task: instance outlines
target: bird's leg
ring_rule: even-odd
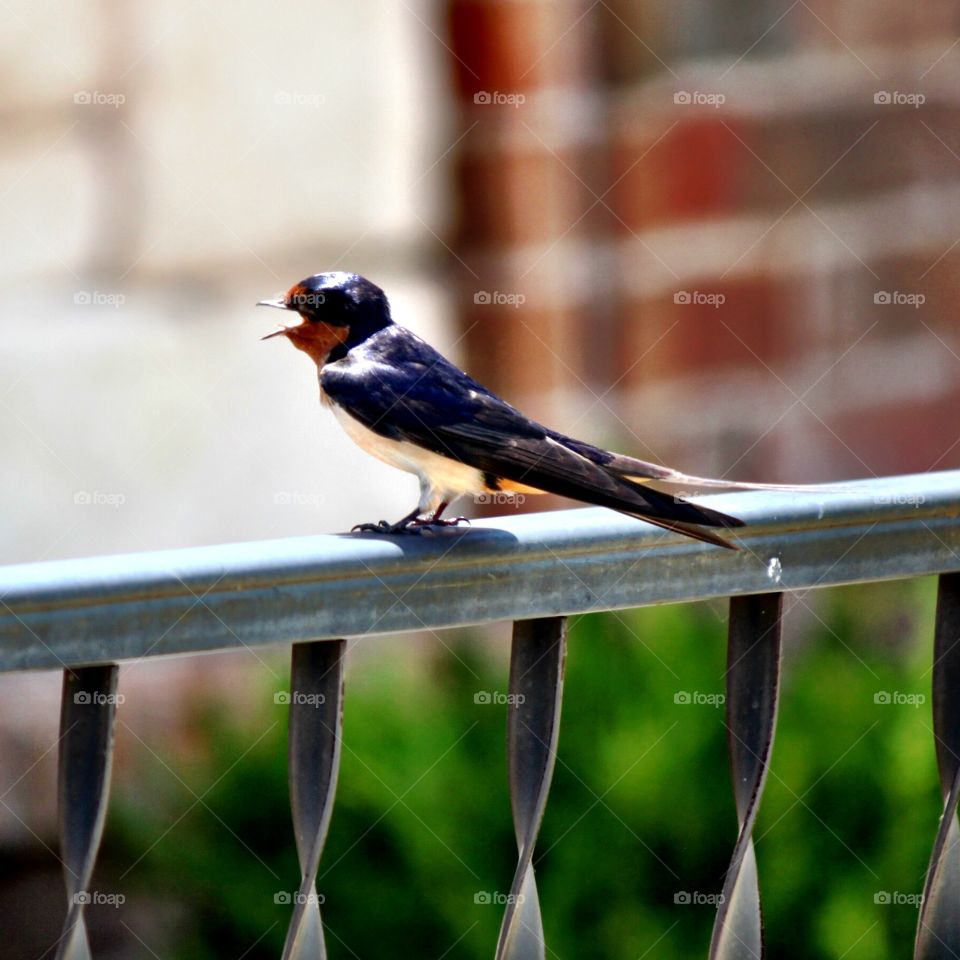
[[[410,513],[400,520],[392,524],[383,520],[376,523],[366,523],[355,525],[350,532],[368,532],[389,533],[394,534],[404,532],[417,523],[421,511],[419,506]]]
[[[456,526],[462,522],[470,523],[468,518],[461,516],[455,518],[445,519],[441,519],[441,515],[449,505],[449,501],[443,501],[439,505],[433,515],[427,518],[421,519],[415,519],[412,523],[416,526],[426,527],[439,526],[443,527],[450,526]]]

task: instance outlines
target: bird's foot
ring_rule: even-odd
[[[436,518],[417,518],[411,522],[408,532],[412,533],[431,534],[435,532],[439,529],[457,527],[461,522],[470,524],[470,520],[466,517],[460,516],[460,517],[444,519]]]
[[[396,534],[409,531],[412,521],[408,520],[402,520],[395,523],[390,523],[384,520],[374,523],[364,523],[355,525],[351,528],[351,532],[370,532],[392,534]]]
[[[469,519],[462,516],[454,518],[444,519],[427,517],[423,518],[416,516],[412,517],[406,517],[394,523],[383,521],[355,525],[350,532],[369,532],[385,534],[415,534],[430,532],[432,528],[456,527],[461,523],[470,523]]]

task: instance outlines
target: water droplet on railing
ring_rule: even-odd
[[[781,561],[778,557],[774,557],[769,560],[767,568],[767,575],[774,583],[778,584],[781,582],[782,574],[782,566]]]

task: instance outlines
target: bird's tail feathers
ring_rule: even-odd
[[[847,493],[856,492],[856,487],[850,485],[810,484],[781,484],[748,482],[695,476],[676,470],[615,453],[607,464],[607,468],[626,479],[639,484],[661,483],[672,485],[684,485],[696,489],[745,490],[754,490],[807,493]]]
[[[714,509],[692,502],[685,497],[678,496],[621,478],[619,483],[634,492],[634,496],[624,496],[608,501],[606,505],[641,518],[680,524],[724,528],[733,528],[745,526],[744,521]],[[637,497],[641,503],[635,503]]]
[[[704,542],[735,551],[741,549],[736,544],[724,539],[707,529],[687,523],[641,514],[627,513],[629,515],[670,531]]]

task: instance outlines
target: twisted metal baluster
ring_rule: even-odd
[[[764,955],[761,906],[752,832],[768,768],[776,720],[779,676],[782,593],[733,597],[730,602],[726,709],[731,768],[740,831],[726,876],[712,935],[709,957],[713,960],[756,960]]]
[[[512,811],[518,848],[518,862],[501,928],[496,954],[497,960],[544,960],[545,951],[542,922],[532,862],[532,854],[542,819],[556,757],[566,644],[566,619],[558,617],[514,622],[508,708],[508,756]]]
[[[316,887],[316,877],[332,811],[339,765],[342,730],[344,640],[295,644],[292,649],[289,742],[289,782],[296,843],[302,878],[283,952],[283,960],[324,960],[326,954]]]
[[[56,955],[57,960],[90,960],[90,952],[83,912],[89,899],[88,889],[103,830],[108,798],[113,750],[118,668],[115,664],[64,670],[61,708],[58,786],[59,827],[68,909]]]
[[[957,807],[960,796],[960,572],[940,576],[936,619],[933,676],[933,714],[936,751],[944,807],[927,872],[915,943],[915,960],[938,960],[942,958],[956,958],[960,953],[960,832],[957,825]]]

